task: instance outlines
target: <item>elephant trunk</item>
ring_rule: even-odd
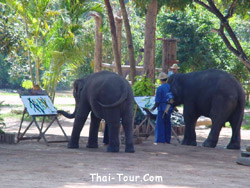
[[[77,109],[77,107],[76,105],[74,112],[71,114],[70,114],[67,112],[62,110],[58,110],[57,113],[61,114],[65,117],[71,119],[75,118],[76,113]]]

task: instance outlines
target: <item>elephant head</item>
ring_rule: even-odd
[[[174,106],[179,106],[177,105],[183,104],[183,99],[182,95],[183,97],[182,83],[182,79],[179,74],[175,74],[171,75],[168,81],[168,82],[170,85],[170,89],[173,94],[174,98]]]
[[[75,109],[73,113],[71,114],[68,113],[62,110],[58,110],[57,112],[70,119],[76,118],[75,117],[75,116],[79,106],[80,96],[80,94],[84,86],[84,79],[77,79],[79,80],[75,80],[73,86],[73,95],[75,99]]]

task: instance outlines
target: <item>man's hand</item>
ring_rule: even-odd
[[[162,117],[163,119],[165,115],[169,113],[168,112],[171,106],[174,102],[174,100],[172,99],[170,99],[169,102],[168,102]]]
[[[169,101],[169,104],[173,104],[174,102],[173,98],[172,100],[171,98]]]

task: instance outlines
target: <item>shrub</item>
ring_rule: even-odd
[[[132,87],[134,95],[135,96],[150,96],[154,95],[155,86],[151,81],[150,79],[145,76],[147,75],[144,75],[140,76],[136,76],[136,80],[133,86]]]
[[[33,87],[32,81],[28,80],[26,80],[22,82],[22,87],[26,89],[32,89]]]

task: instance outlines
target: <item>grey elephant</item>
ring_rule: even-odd
[[[183,74],[175,74],[170,77],[168,82],[171,86],[171,90],[174,96],[174,106],[184,104],[184,109],[183,114],[186,127],[182,144],[187,145],[197,145],[195,129],[196,122],[199,117],[203,115],[211,118],[212,122],[212,126],[208,137],[203,144],[204,147],[216,147],[221,129],[225,122],[230,122],[232,129],[232,136],[230,142],[227,146],[228,149],[240,149],[240,144],[241,140],[240,135],[240,129],[244,113],[245,99],[245,94],[240,83],[230,74],[219,70],[210,69],[208,70]]]
[[[119,140],[120,120],[121,120],[125,134],[126,142],[125,152],[134,152],[132,129],[133,108],[133,104],[134,100],[133,93],[130,85],[127,80],[126,80],[118,74],[107,71],[103,71],[92,74],[83,79],[76,80],[74,83],[74,87],[73,94],[76,102],[75,109],[72,115],[62,110],[58,110],[58,113],[60,113],[66,117],[71,118],[75,118],[72,132],[70,141],[67,148],[79,148],[79,141],[80,133],[89,114],[91,111],[91,119],[88,143],[87,148],[98,148],[98,132],[99,126],[101,119],[105,120],[109,127],[109,144],[107,148],[107,152],[119,152]]]

